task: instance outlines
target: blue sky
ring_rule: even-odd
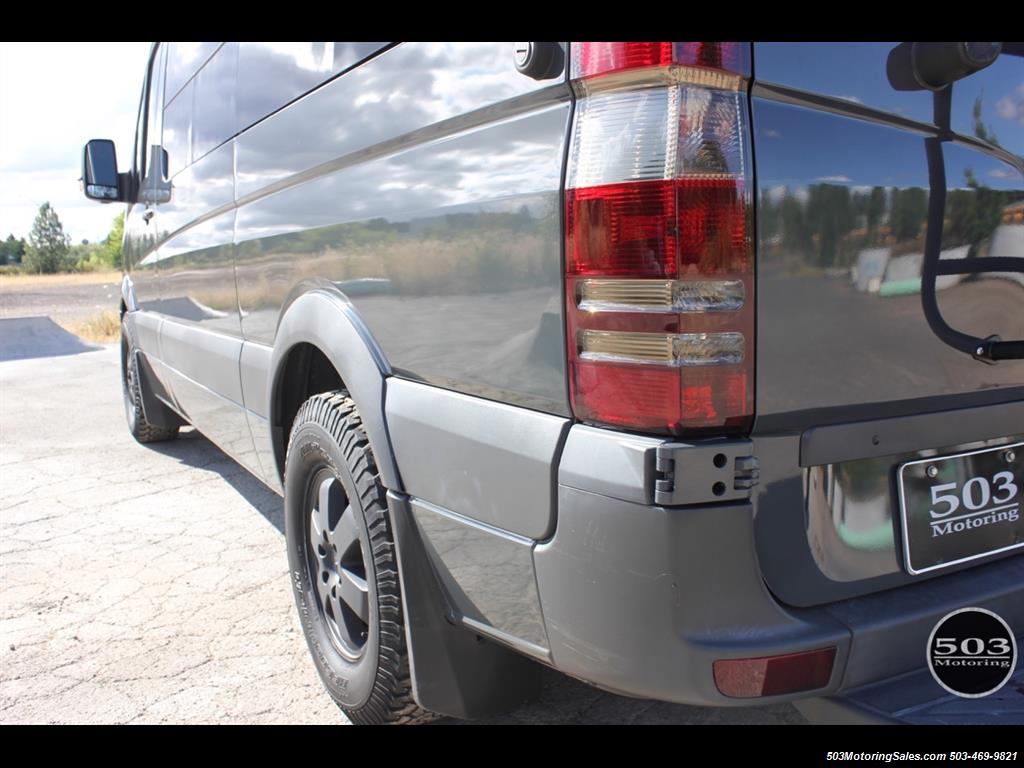
[[[779,83],[812,93],[825,94],[886,111],[920,122],[930,122],[933,114],[932,95],[930,91],[896,91],[890,84],[886,69],[887,58],[895,43],[803,43],[798,46],[790,43],[757,43],[755,50],[755,76],[761,81]],[[1024,155],[1024,59],[1004,54],[995,64],[953,84],[953,130],[969,135],[973,133],[972,109],[975,99],[980,98],[982,103],[982,121],[995,133],[1003,147],[1019,155]]]
[[[101,240],[108,233],[112,219],[124,208],[119,204],[104,205],[84,200],[79,185],[82,146],[91,138],[110,138],[116,142],[121,170],[126,170],[130,162],[136,113],[150,42],[79,43],[4,43],[0,43],[0,239],[10,234],[27,237],[40,204],[47,200],[55,208],[73,242]]]

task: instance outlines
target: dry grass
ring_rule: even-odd
[[[0,290],[7,291],[15,291],[21,288],[34,288],[52,286],[104,284],[109,283],[120,284],[123,274],[119,271],[103,271],[99,272],[67,273],[45,275],[31,274],[0,275]]]
[[[112,343],[118,341],[120,337],[120,320],[117,313],[110,311],[104,311],[83,321],[65,322],[60,323],[67,330],[85,340],[100,343]]]

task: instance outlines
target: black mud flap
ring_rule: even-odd
[[[173,429],[177,427],[186,426],[187,422],[169,406],[170,396],[153,371],[145,354],[137,351],[136,355],[138,376],[140,380],[143,413],[147,422],[155,427],[163,429]]]
[[[414,697],[421,707],[434,712],[463,719],[475,719],[507,711],[535,699],[539,695],[541,684],[541,668],[539,664],[452,622],[453,612],[426,553],[406,496],[388,490],[387,497],[397,550],[405,616],[406,635]]]

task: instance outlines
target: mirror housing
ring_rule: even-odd
[[[889,54],[886,68],[890,84],[896,91],[912,91],[923,90],[940,91],[952,83],[992,64],[1004,50],[1011,52],[1009,48],[1017,45],[994,42],[905,42],[896,46]]]
[[[150,155],[146,179],[144,179],[138,192],[137,201],[149,205],[159,205],[169,202],[171,198],[172,184],[167,178],[168,154],[162,146],[155,145],[150,147]]]
[[[116,150],[113,142],[105,139],[95,139],[89,141],[84,147],[82,176],[83,190],[86,198],[106,203],[113,202],[128,202],[126,175],[117,174]]]

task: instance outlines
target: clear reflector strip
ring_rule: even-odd
[[[743,362],[745,342],[743,334],[734,332],[713,333],[666,334],[584,330],[579,333],[579,359],[589,361],[646,364],[656,364],[669,367],[737,364]]]
[[[592,96],[578,103],[569,176],[567,186],[571,188],[588,187],[612,182],[671,179],[675,173],[675,148],[677,141],[671,136],[670,127],[678,123],[678,89],[648,88],[634,91],[606,93]]]
[[[687,177],[741,179],[745,177],[744,134],[746,129],[741,92],[685,86],[673,86],[595,93],[578,102],[567,187],[578,188],[628,181],[663,180]]]
[[[578,308],[588,312],[702,312],[737,311],[743,307],[745,295],[744,283],[738,280],[718,281],[697,281],[614,279],[587,279],[580,281],[578,291]]]

